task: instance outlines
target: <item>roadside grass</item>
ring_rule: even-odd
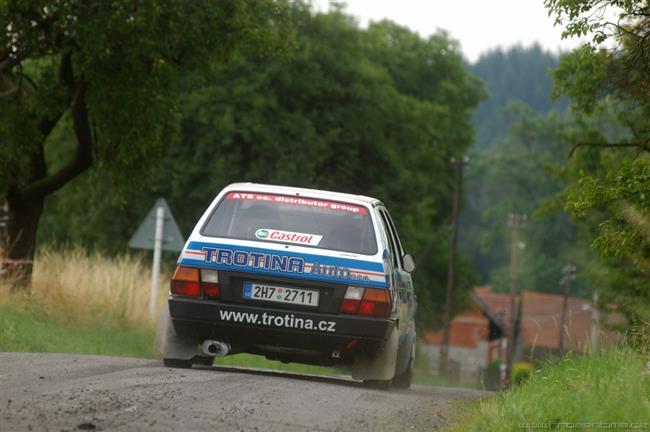
[[[3,300],[0,304],[0,351],[39,352],[56,352],[124,356],[152,358],[153,332],[150,328],[132,328],[109,323],[79,324],[66,323],[56,316],[51,314],[41,304],[19,304],[15,300],[10,303]]]
[[[0,351],[65,352],[152,358],[154,327],[148,315],[150,269],[139,258],[127,255],[115,258],[111,258],[98,253],[89,253],[79,248],[57,251],[45,248],[40,250],[35,262],[30,293],[11,292],[9,280],[0,280]],[[164,300],[164,293],[159,300],[161,305]]]
[[[571,355],[548,364],[539,371],[534,372],[525,382],[510,391],[497,394],[493,398],[484,399],[460,416],[459,421],[448,431],[452,432],[471,431],[508,431],[526,429],[572,429],[593,430],[602,429],[617,430],[634,428],[629,426],[617,426],[613,423],[642,424],[647,429],[650,425],[650,373],[645,365],[649,358],[629,348],[621,347],[607,350],[598,354],[582,356]],[[585,423],[597,423],[592,426]],[[598,426],[605,423],[610,426]]]
[[[153,347],[154,331],[152,327],[147,325],[139,327],[127,326],[112,319],[105,323],[85,321],[81,323],[74,319],[70,323],[37,302],[13,295],[8,302],[6,296],[0,300],[0,351],[72,353],[153,358]],[[292,363],[286,364],[276,361],[268,360],[261,356],[246,354],[237,354],[215,359],[215,365],[274,370],[287,372],[328,376],[346,374],[345,370]]]
[[[151,271],[149,265],[136,256],[126,255],[114,258],[76,248],[60,251],[44,248],[39,251],[35,264],[30,294],[10,293],[10,281],[0,280],[0,351],[43,352],[61,352],[153,358],[154,325],[148,314]],[[297,373],[324,375],[339,375],[348,373],[345,368],[329,368],[293,363],[289,364],[268,360],[261,356],[238,354],[215,360],[217,365],[267,369]],[[168,279],[162,277],[158,311],[166,299]]]
[[[136,256],[128,255],[109,257],[99,253],[89,253],[80,247],[61,251],[46,248],[40,250],[35,261],[31,292],[31,297],[36,299],[54,316],[65,322],[73,324],[104,324],[109,323],[132,328],[142,328],[153,327],[148,311],[151,275],[151,267]],[[162,305],[166,296],[167,289],[159,289],[158,306]],[[162,277],[161,287],[167,286],[169,278]]]
[[[0,351],[61,352],[153,358],[154,323],[148,314],[151,271],[149,264],[136,256],[128,255],[109,257],[99,253],[90,253],[81,248],[57,250],[42,247],[35,262],[30,294],[10,293],[10,281],[0,280]],[[276,370],[297,373],[329,376],[350,375],[349,367],[331,368],[267,360],[263,356],[237,354],[214,360],[217,365]],[[414,383],[433,385],[457,385],[428,374],[428,359],[420,354],[416,360]],[[168,279],[163,276],[158,301],[159,310],[166,300]]]

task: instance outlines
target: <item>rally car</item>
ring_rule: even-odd
[[[155,346],[157,354],[168,367],[190,367],[194,364],[212,364],[213,357],[246,352],[263,355],[270,359],[321,365],[351,365],[352,377],[381,388],[409,388],[412,380],[416,335],[414,322],[416,305],[411,274],[416,269],[413,257],[404,251],[388,210],[379,200],[363,196],[307,189],[246,183],[227,186],[213,201],[197,224],[180,255],[171,283],[169,298],[158,323]]]

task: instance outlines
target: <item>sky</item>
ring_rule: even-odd
[[[498,47],[506,48],[518,44],[525,46],[538,42],[546,49],[553,52],[575,48],[581,44],[581,40],[577,39],[561,40],[561,27],[554,27],[554,17],[549,17],[542,0],[360,0],[345,0],[347,13],[356,17],[362,27],[366,27],[369,21],[377,21],[386,18],[405,26],[425,37],[441,29],[446,30],[452,38],[459,41],[464,56],[471,62],[475,62],[482,53]],[[314,0],[314,5],[318,10],[328,11],[330,0]]]

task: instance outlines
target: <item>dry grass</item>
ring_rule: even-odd
[[[47,312],[62,321],[75,324],[109,323],[137,327],[152,325],[149,315],[149,302],[151,278],[151,265],[136,257],[126,255],[114,258],[108,257],[99,253],[89,253],[79,247],[70,250],[56,251],[49,249],[41,250],[35,260],[31,294],[9,293],[9,282],[5,281],[0,287],[0,292],[3,302],[9,302],[16,308],[32,303],[36,300]],[[164,273],[161,278],[160,296],[158,300],[158,306],[162,305],[167,294],[168,279]]]

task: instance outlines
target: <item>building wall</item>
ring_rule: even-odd
[[[460,371],[460,380],[468,382],[476,382],[479,378],[481,369],[487,367],[487,342],[479,341],[476,347],[461,347],[449,346],[449,360],[459,363]],[[439,369],[440,345],[427,344],[420,347],[426,354],[429,360],[429,372],[437,376]]]

